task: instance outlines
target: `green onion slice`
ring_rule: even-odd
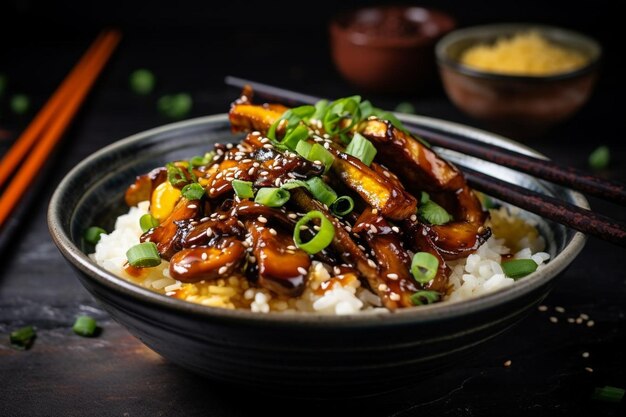
[[[254,197],[253,183],[249,181],[240,180],[235,178],[231,183],[234,191],[236,195],[240,198],[250,198]]]
[[[329,106],[329,104],[328,100],[323,99],[319,101],[313,106],[315,107],[315,111],[311,117],[310,119],[316,120],[320,120],[321,121],[325,114]]]
[[[166,95],[160,98],[157,103],[159,111],[166,116],[173,119],[179,119],[187,115],[193,106],[193,102],[191,96],[186,93],[177,93],[179,94]]]
[[[182,195],[188,200],[197,200],[201,199],[205,192],[205,190],[200,184],[196,183],[192,183],[185,186],[181,191]]]
[[[16,94],[11,98],[10,105],[12,111],[16,114],[20,115],[25,114],[28,110],[30,106],[30,100],[27,95],[21,94]]]
[[[413,257],[411,264],[411,273],[416,281],[422,284],[426,284],[435,278],[439,265],[439,260],[432,254],[425,252],[418,252]]]
[[[305,181],[301,180],[290,180],[282,185],[281,188],[282,188],[286,190],[290,190],[296,188],[303,187],[308,189],[308,185]]]
[[[297,153],[304,158],[307,159],[310,152],[313,146],[313,145],[304,140],[303,140],[299,142],[298,142],[295,148],[296,153]]]
[[[150,214],[149,213],[142,215],[139,221],[141,229],[144,233],[153,228],[159,226],[159,220],[154,217]]]
[[[29,325],[18,329],[10,333],[10,344],[16,348],[24,350],[29,348],[32,344],[36,336],[36,332],[33,326]]]
[[[595,170],[600,170],[605,168],[609,165],[610,159],[610,149],[606,146],[600,146],[593,151],[589,156],[588,162],[591,168]]]
[[[362,161],[365,165],[369,166],[373,161],[377,151],[373,144],[364,137],[358,133],[355,133],[352,139],[346,148],[345,153],[346,153],[355,157]]]
[[[332,222],[324,216],[324,214],[319,211],[315,210],[309,212],[296,223],[293,238],[296,246],[310,254],[314,254],[320,252],[330,244],[334,238],[335,232]],[[320,221],[319,230],[308,242],[303,242],[301,237],[302,227],[305,226],[314,219],[318,219]]]
[[[506,261],[501,263],[502,268],[506,276],[514,279],[518,279],[530,274],[536,270],[538,266],[536,262],[531,259],[518,259],[514,260]]]
[[[290,194],[288,190],[281,188],[269,187],[265,187],[258,190],[254,202],[270,207],[280,207],[284,205],[290,198]]]
[[[334,156],[323,146],[318,143],[314,143],[306,158],[310,161],[318,161],[322,162],[325,168],[323,172],[328,172],[332,165],[334,161]]]
[[[188,180],[184,172],[181,168],[177,166],[173,163],[167,163],[165,167],[167,171],[167,178],[170,183],[174,186],[179,186],[188,182]]]
[[[155,83],[155,78],[154,74],[150,71],[146,69],[137,69],[131,73],[129,81],[131,88],[136,94],[144,95],[149,94],[153,90]]]
[[[327,206],[329,206],[337,199],[337,195],[335,191],[330,187],[319,177],[313,177],[306,181],[309,190],[313,196],[313,197]]]
[[[595,388],[594,393],[592,398],[599,401],[615,403],[619,403],[624,398],[625,390],[621,388],[610,386],[606,386],[604,387],[599,387]]]
[[[330,210],[336,215],[341,217],[346,215],[353,211],[354,207],[354,200],[349,196],[341,196],[336,199],[330,206]]]
[[[74,332],[78,335],[85,337],[90,337],[94,336],[97,326],[96,320],[91,317],[86,315],[82,315],[77,318],[72,328]]]
[[[126,255],[128,262],[131,266],[140,268],[157,266],[162,262],[158,252],[156,244],[153,242],[144,242],[131,247],[126,253]]]
[[[420,202],[421,204],[418,209],[418,214],[421,219],[426,222],[433,225],[442,225],[447,223],[453,220],[453,217],[441,206],[435,202],[431,200],[428,194],[422,191]]]
[[[300,141],[305,140],[309,135],[309,131],[307,127],[303,125],[297,125],[293,130],[286,134],[281,143],[289,149],[295,150]]]
[[[102,228],[95,226],[93,226],[88,228],[85,232],[84,237],[85,241],[86,241],[91,244],[94,245],[98,243],[102,234],[106,234],[106,230]]]
[[[427,290],[421,290],[411,295],[410,299],[415,306],[432,304],[438,302],[441,298],[441,294],[435,291]]]

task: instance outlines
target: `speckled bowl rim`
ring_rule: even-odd
[[[438,64],[446,67],[459,73],[478,78],[494,80],[515,81],[520,81],[534,83],[546,83],[574,78],[590,73],[598,67],[602,56],[602,47],[597,41],[590,37],[581,33],[556,26],[531,23],[498,23],[457,29],[442,37],[435,46],[435,52]],[[450,57],[448,53],[449,46],[468,37],[474,37],[485,31],[501,32],[502,34],[524,30],[537,29],[541,31],[548,31],[557,32],[570,39],[588,44],[595,54],[586,65],[571,71],[545,76],[518,75],[483,71],[463,64],[459,61]]]
[[[351,327],[376,327],[396,324],[423,323],[461,317],[511,301],[548,283],[568,266],[583,248],[587,237],[578,231],[560,253],[542,268],[531,275],[506,288],[462,302],[436,304],[413,309],[404,309],[392,313],[358,314],[341,316],[319,315],[312,313],[279,313],[261,314],[243,310],[231,310],[205,306],[168,297],[132,283],[101,268],[76,246],[62,227],[61,216],[64,195],[68,193],[69,184],[93,163],[110,152],[120,151],[127,146],[140,142],[154,135],[211,123],[223,123],[227,121],[227,114],[218,114],[170,124],[139,133],[113,143],[92,154],[74,167],[61,181],[50,200],[47,217],[50,232],[55,243],[65,257],[91,280],[115,292],[124,294],[149,305],[202,318],[252,324],[270,323],[276,325],[292,325],[318,327],[346,326]],[[399,115],[403,120],[468,136],[489,143],[494,143],[529,154],[543,156],[530,148],[513,141],[488,132],[451,122],[416,115]],[[589,208],[587,200],[579,193],[569,190],[565,191],[575,204],[584,208]]]

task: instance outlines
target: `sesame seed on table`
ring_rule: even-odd
[[[53,9],[26,11],[29,21],[42,24],[31,34],[6,33],[0,49],[0,73],[9,74],[12,85],[30,96],[34,108],[40,107],[99,28],[96,23],[120,22],[125,32],[121,46],[45,170],[45,179],[32,185],[36,197],[26,209],[17,235],[9,238],[0,234],[0,252],[4,267],[0,274],[0,416],[88,415],[93,416],[250,416],[265,408],[277,415],[302,416],[346,414],[357,416],[456,416],[483,415],[530,416],[621,415],[624,405],[600,404],[590,399],[595,387],[609,385],[626,388],[626,276],[624,272],[624,250],[592,238],[539,307],[519,324],[487,343],[461,363],[400,389],[374,398],[322,401],[273,398],[267,394],[211,382],[173,365],[148,348],[115,321],[87,293],[50,239],[45,219],[46,205],[59,180],[82,159],[112,141],[170,122],[156,111],[156,98],[171,91],[188,91],[194,99],[190,117],[224,112],[238,92],[221,84],[224,74],[238,75],[320,96],[344,97],[357,91],[340,78],[329,59],[323,22],[335,8],[335,2],[320,3],[298,28],[298,36],[285,36],[280,21],[274,25],[242,24],[237,2],[226,2],[208,12],[170,11],[182,26],[190,19],[198,30],[178,26],[173,31],[155,3],[146,9],[127,3],[129,10],[145,13],[145,23],[134,25],[123,11],[110,12],[103,5],[100,16],[82,15],[64,0]],[[590,102],[573,118],[542,137],[524,142],[560,163],[586,169],[588,153],[604,142],[611,148],[612,164],[602,175],[626,181],[626,148],[623,144],[623,81],[614,57],[608,54],[600,80]],[[501,21],[511,16],[528,21],[544,21],[554,14],[561,26],[577,28],[601,38],[609,52],[613,44],[600,16],[608,16],[608,2],[598,2],[591,20],[584,9],[568,3],[568,13],[563,14],[560,6],[530,0],[529,6],[512,14],[505,2],[490,2],[479,17],[466,2],[443,2],[441,7],[457,13],[464,25],[479,20]],[[458,111],[436,84],[423,95],[378,96],[363,95],[379,106],[392,109],[401,101],[411,101],[419,114],[481,126]],[[29,121],[29,116],[17,117],[8,112],[5,97],[0,100],[0,155]],[[127,88],[129,74],[136,68],[148,68],[157,75],[156,96],[136,96]],[[8,332],[29,323],[37,327],[37,337],[31,349],[19,352],[9,347]],[[94,317],[103,331],[95,338],[80,338],[70,330],[76,316],[84,313]],[[624,210],[591,198],[592,208],[625,221]],[[252,12],[257,22],[275,22],[274,11],[266,6]],[[240,175],[270,174],[256,162]],[[286,213],[294,221],[304,213]],[[59,20],[33,20],[55,15]],[[243,295],[250,300],[256,296],[253,291]],[[310,49],[302,51],[305,42],[312,42]],[[314,139],[328,146],[323,137]],[[249,163],[242,154],[239,163]]]

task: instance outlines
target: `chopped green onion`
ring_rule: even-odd
[[[349,196],[341,196],[336,199],[330,206],[331,211],[336,215],[341,217],[346,215],[350,213],[354,208],[354,200]]]
[[[36,332],[33,326],[29,325],[18,329],[10,333],[10,342],[13,347],[24,350],[29,348],[32,344],[36,336]]]
[[[102,234],[106,234],[106,230],[102,228],[95,226],[93,226],[88,228],[85,232],[84,237],[85,241],[93,245],[96,245],[99,241]]]
[[[11,97],[10,107],[15,114],[21,115],[27,112],[30,106],[30,101],[28,97],[23,94],[17,94]]]
[[[531,259],[518,259],[514,260],[506,261],[501,263],[502,268],[506,276],[514,279],[518,279],[530,274],[536,270],[538,266],[536,262]]]
[[[166,164],[167,174],[167,178],[169,182],[170,182],[172,186],[179,186],[188,182],[188,180],[184,172],[181,168],[177,166],[173,163]]]
[[[262,204],[269,207],[280,207],[284,205],[290,198],[290,193],[286,189],[270,187],[265,187],[258,190],[254,201],[257,203]]]
[[[293,130],[286,134],[281,143],[289,149],[295,150],[300,141],[305,140],[309,135],[309,131],[307,127],[303,125],[297,125]]]
[[[277,141],[276,132],[277,127],[285,120],[286,122],[285,137],[302,122],[306,122],[315,112],[315,107],[308,105],[293,108],[287,111],[277,120],[271,125],[267,133],[267,137],[274,141]]]
[[[131,88],[136,94],[144,95],[149,94],[153,90],[155,83],[155,78],[154,74],[150,71],[146,69],[137,69],[131,73],[129,81]]]
[[[361,112],[360,110],[361,96],[353,96],[336,100],[327,106],[325,115],[322,119],[322,123],[325,131],[330,135],[341,135],[351,129],[355,125],[361,121]],[[345,118],[351,118],[351,123],[341,128],[341,121]]]
[[[144,242],[131,247],[126,253],[126,255],[128,262],[131,266],[140,268],[157,266],[162,262],[156,245],[154,242]]]
[[[203,157],[199,155],[193,157],[189,160],[189,164],[193,167],[205,166],[212,162],[213,158],[217,154],[213,151],[205,153]]]
[[[296,223],[293,238],[296,246],[310,254],[318,253],[328,246],[333,240],[335,233],[334,227],[330,220],[319,211],[315,210],[309,212]],[[307,242],[303,242],[301,238],[301,228],[305,228],[310,221],[315,219],[320,221],[319,229],[312,239]]]
[[[191,183],[182,188],[181,192],[183,196],[188,200],[197,200],[201,199],[205,192],[204,187],[197,183]]]
[[[364,100],[360,105],[361,120],[366,120],[375,113],[375,109],[372,104],[369,100]]]
[[[306,181],[309,190],[313,196],[313,197],[327,206],[329,206],[337,199],[337,195],[335,191],[324,182],[321,178],[317,177],[313,177]]]
[[[355,133],[352,139],[346,148],[345,153],[346,153],[355,157],[362,161],[365,165],[369,166],[373,161],[377,151],[373,144],[364,137],[358,133]]]
[[[413,276],[416,281],[422,284],[426,284],[435,278],[439,265],[439,260],[432,254],[425,252],[418,252],[413,256],[410,269]]]
[[[235,179],[231,183],[234,191],[236,195],[240,198],[252,198],[254,195],[253,187],[253,183],[249,181],[246,181]]]
[[[407,102],[401,102],[396,106],[395,111],[396,112],[410,114],[415,114],[415,108],[411,103]]]
[[[72,328],[74,332],[78,335],[85,337],[90,337],[94,336],[97,328],[97,323],[91,316],[84,315],[77,317],[77,318]]]
[[[329,104],[328,100],[322,99],[315,104],[315,111],[313,115],[312,114],[311,119],[315,120],[319,120],[321,121],[325,114],[329,106]]]
[[[610,151],[608,147],[603,145],[597,148],[589,155],[588,162],[591,168],[595,170],[600,170],[605,168],[609,165],[610,159]]]
[[[290,180],[280,187],[286,190],[290,190],[295,188],[304,187],[308,189],[308,185],[305,181],[299,180]]]
[[[604,387],[599,387],[595,388],[594,393],[592,398],[599,401],[615,403],[619,403],[624,398],[625,390],[621,388],[609,386]]]
[[[162,96],[158,101],[157,105],[160,112],[166,116],[173,119],[179,119],[187,115],[193,106],[193,102],[191,96],[186,93],[180,93],[176,94]]]
[[[295,148],[296,153],[297,153],[301,156],[306,159],[308,156],[313,146],[313,145],[304,140],[303,140],[299,142],[298,142]]]
[[[453,220],[453,218],[445,209],[435,202],[431,200],[428,194],[423,191],[420,202],[421,204],[418,209],[418,214],[421,219],[426,222],[433,225],[442,225],[447,223]]]
[[[2,96],[6,88],[7,82],[7,78],[4,74],[0,73],[0,97]]]
[[[435,291],[427,290],[422,290],[414,293],[410,298],[412,302],[415,306],[431,304],[437,302],[441,299],[441,294]]]
[[[141,229],[144,233],[153,228],[159,226],[159,220],[154,217],[150,214],[148,213],[141,216],[139,221]]]
[[[334,156],[323,146],[318,143],[314,143],[306,158],[310,161],[318,161],[322,162],[325,168],[323,172],[328,172],[332,165],[334,160]]]

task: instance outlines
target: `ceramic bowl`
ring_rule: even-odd
[[[358,9],[340,14],[333,18],[330,24],[330,38],[333,61],[341,75],[359,88],[367,91],[388,93],[401,92],[405,93],[418,90],[428,86],[435,80],[436,68],[434,53],[434,45],[443,35],[454,29],[456,21],[449,15],[435,9],[411,6],[378,6]]]
[[[556,27],[531,24],[495,24],[459,29],[448,34],[437,43],[436,54],[442,81],[448,95],[455,105],[468,114],[482,121],[491,129],[517,138],[534,137],[542,134],[551,127],[569,118],[579,110],[590,96],[597,76],[597,70],[601,55],[601,47],[592,39],[579,33]],[[533,76],[511,75],[483,71],[462,64],[459,59],[467,49],[477,44],[489,44],[499,38],[512,36],[530,30],[537,31],[548,40],[580,52],[588,57],[589,61],[585,66],[572,71],[546,76]]]
[[[513,326],[544,299],[557,277],[572,261],[584,246],[584,236],[559,225],[537,219],[553,259],[543,268],[503,290],[460,303],[434,305],[377,315],[325,316],[310,314],[264,314],[207,307],[164,296],[133,284],[106,271],[94,263],[87,254],[92,248],[84,246],[82,235],[86,227],[96,224],[112,230],[115,217],[127,211],[123,199],[124,191],[136,176],[164,163],[204,152],[217,142],[233,142],[241,138],[231,133],[227,115],[223,114],[177,123],[138,134],[103,148],[80,163],[61,181],[51,200],[48,213],[49,230],[61,253],[75,269],[81,282],[112,316],[149,347],[172,362],[213,379],[263,389],[277,394],[294,393],[305,396],[362,394],[380,392],[408,384],[419,376],[454,364],[484,343]],[[558,186],[544,184],[529,177],[492,164],[449,152],[445,157],[506,180],[552,195],[583,207],[588,207],[586,200],[579,194]],[[531,150],[501,137],[471,128],[439,120],[407,115],[402,118],[420,126],[458,134],[532,154]]]

